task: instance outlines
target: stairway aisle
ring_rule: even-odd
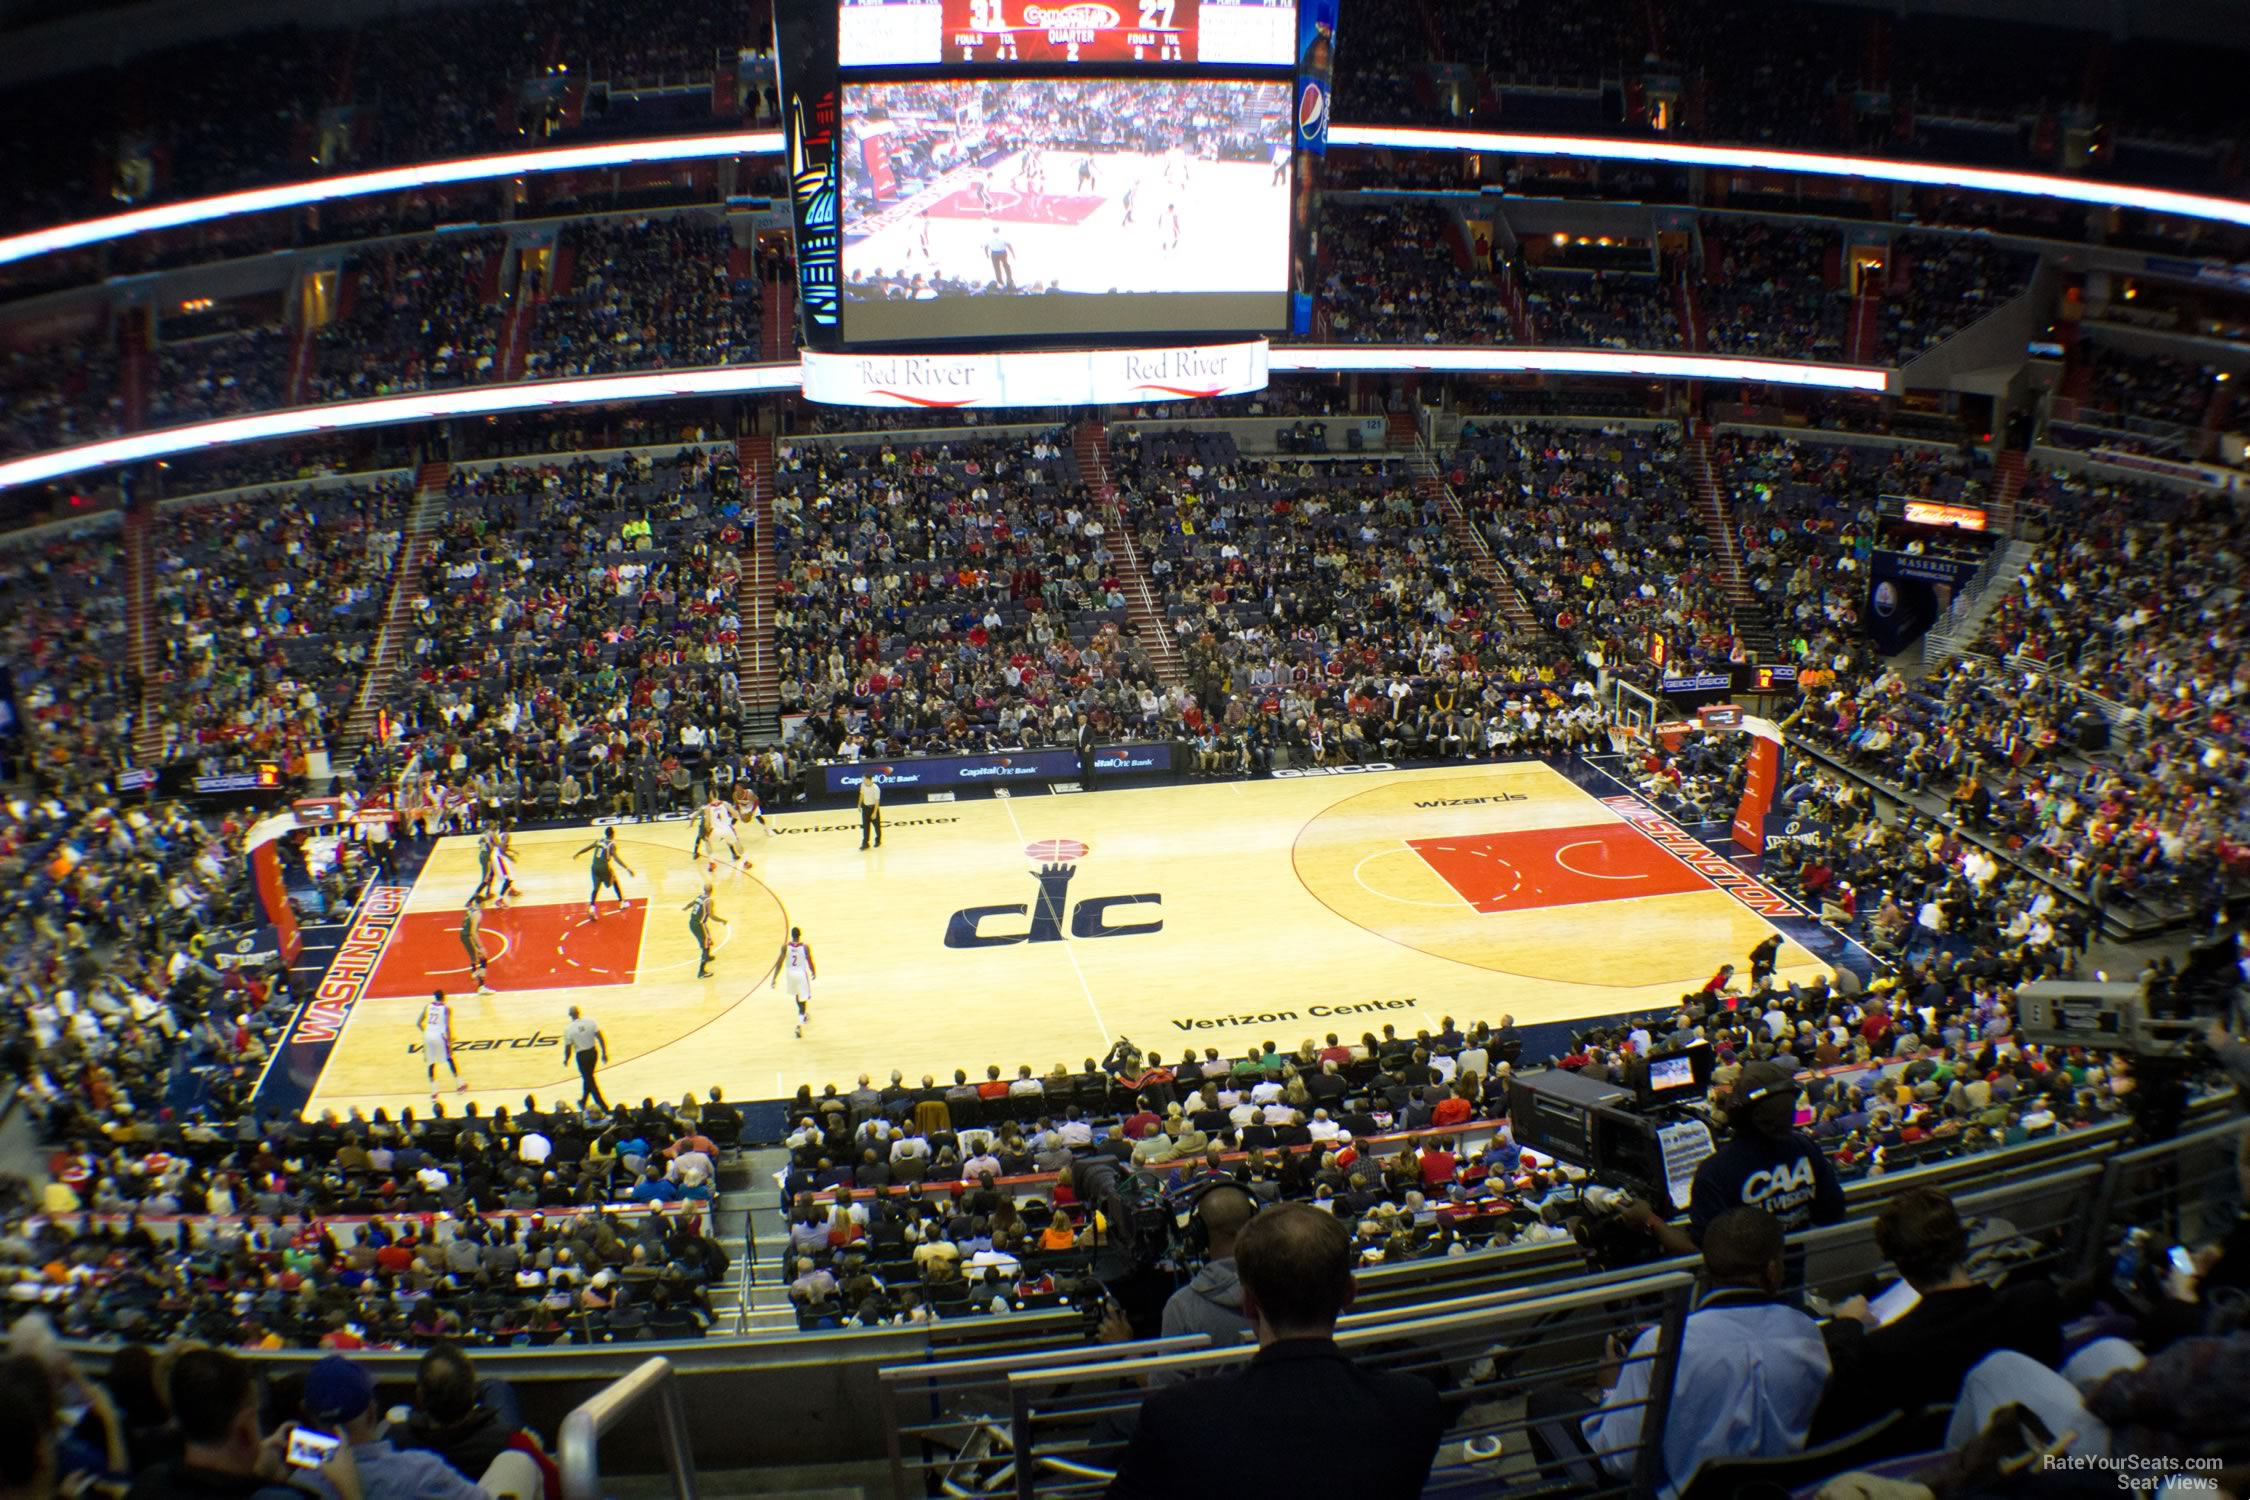
[[[2006,447],[1996,457],[1988,523],[1991,533],[2004,538],[2014,537],[2018,506],[2027,476],[2028,462],[2023,451]]]
[[[154,769],[163,748],[161,728],[155,710],[161,692],[154,678],[157,655],[153,609],[153,506],[146,502],[131,506],[124,512],[121,528],[127,598],[128,648],[130,664],[140,689],[133,722],[132,751],[137,766]]]
[[[421,586],[421,575],[445,509],[446,488],[450,477],[450,464],[443,461],[425,462],[417,472],[416,491],[403,537],[394,555],[390,593],[382,623],[364,678],[338,742],[329,748],[332,767],[346,768],[375,731],[381,706],[387,701],[405,652],[410,601]]]
[[[1748,583],[1742,564],[1741,549],[1724,486],[1719,482],[1711,450],[1712,426],[1706,421],[1695,421],[1684,449],[1685,463],[1697,497],[1698,514],[1713,545],[1715,558],[1734,618],[1735,633],[1756,660],[1771,661],[1779,652],[1779,634],[1768,610]]]
[[[737,612],[743,617],[737,672],[744,704],[750,716],[749,738],[756,743],[771,743],[780,739],[778,666],[775,650],[774,611],[778,588],[778,566],[774,532],[773,481],[775,470],[775,444],[771,437],[751,436],[737,439],[736,450],[743,499],[754,525],[753,544],[737,600]]]
[[[1118,491],[1109,470],[1106,428],[1096,419],[1079,423],[1072,431],[1072,450],[1081,481],[1086,485],[1105,523],[1116,570],[1128,598],[1128,619],[1152,662],[1158,682],[1167,688],[1183,684],[1186,679],[1184,654],[1179,649],[1149,578],[1130,521],[1118,499]]]
[[[1473,523],[1452,487],[1446,482],[1434,456],[1414,432],[1411,447],[1404,450],[1418,497],[1437,500],[1451,544],[1457,554],[1468,558],[1472,570],[1491,592],[1502,618],[1515,630],[1534,637],[1542,632],[1542,626],[1517,587],[1499,563],[1488,541]],[[1400,448],[1398,414],[1393,412],[1391,438],[1394,449]]]
[[[785,277],[767,277],[762,297],[760,334],[762,363],[778,363],[795,359],[795,300],[793,288]]]
[[[787,1285],[794,1273],[787,1265],[788,1227],[776,1175],[788,1166],[789,1153],[779,1148],[745,1150],[740,1156],[742,1174],[739,1184],[732,1172],[727,1173],[713,1221],[730,1253],[740,1260],[748,1243],[750,1274],[747,1300],[739,1302],[737,1324],[747,1334],[794,1332],[799,1328]],[[740,1297],[740,1278],[737,1274],[736,1296]]]

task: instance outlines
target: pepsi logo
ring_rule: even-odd
[[[1317,141],[1325,135],[1327,103],[1326,91],[1318,80],[1307,80],[1301,94],[1298,109],[1300,135],[1308,142]]]

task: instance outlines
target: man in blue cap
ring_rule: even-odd
[[[341,1355],[331,1355],[317,1362],[306,1376],[300,1403],[304,1424],[342,1437],[350,1446],[357,1466],[362,1500],[494,1500],[482,1486],[463,1478],[441,1456],[428,1450],[394,1448],[384,1435],[385,1419],[376,1404],[376,1383],[372,1374]],[[342,1500],[317,1472],[298,1482],[334,1500]]]

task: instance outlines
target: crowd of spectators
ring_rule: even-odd
[[[1903,363],[1954,335],[2025,291],[2038,262],[2036,255],[2002,248],[1970,236],[1900,235],[1892,241],[1892,253],[1903,261],[1903,278],[1896,267],[1882,302],[1879,347],[1885,363]]]
[[[117,435],[121,429],[123,406],[116,351],[106,339],[92,339],[79,343],[12,350],[0,358],[0,457],[12,457],[49,448],[103,440]]]
[[[0,1002],[0,1053],[20,1101],[47,1140],[66,1140],[83,1126],[155,1117],[161,1110],[195,1104],[227,1109],[243,1102],[276,1027],[293,1007],[280,974],[216,967],[226,939],[248,931],[249,900],[235,822],[208,823],[177,803],[118,796],[90,777],[77,789],[12,799],[0,809],[0,939],[10,974]]]
[[[163,427],[285,407],[291,338],[286,328],[268,326],[176,343],[160,343],[154,351],[152,379],[147,399],[147,426]]]
[[[498,293],[508,238],[501,233],[478,233],[394,242],[360,254],[346,272],[351,284],[341,293],[339,315],[316,334],[308,392],[317,401],[357,399],[501,379],[500,335],[508,312]]]
[[[738,55],[770,46],[770,17],[747,2],[685,8],[634,0],[496,0],[456,14],[382,18],[354,26],[265,28],[160,48],[117,64],[14,87],[0,103],[0,117],[23,121],[21,137],[69,140],[82,148],[27,158],[5,213],[22,228],[116,209],[115,193],[140,201],[199,196],[314,175],[496,150],[605,123],[601,112],[566,109],[566,90],[590,83],[703,83],[734,71]],[[710,128],[722,128],[765,102],[755,87],[739,91],[735,116],[703,112]],[[329,109],[350,111],[351,129],[332,132],[323,117]],[[307,147],[317,141],[321,151],[309,172]]]
[[[1687,343],[1680,321],[1678,291],[1652,272],[1576,271],[1547,269],[1531,273],[1525,298],[1535,337],[1541,345],[1622,349],[1683,349]]]
[[[2099,423],[2103,415],[2143,420],[2200,431],[2210,409],[2219,369],[2158,354],[2134,354],[2107,345],[2088,345],[2089,388],[2080,410]]]
[[[126,602],[124,550],[116,530],[89,528],[69,534],[15,544],[0,553],[0,658],[8,662],[18,720],[26,738],[24,766],[66,789],[100,778],[130,741],[141,710],[141,683],[132,668]]]
[[[1620,117],[1596,91],[1636,79],[1679,80],[1685,90],[1665,100],[1665,129],[1695,139],[2053,167],[2054,157],[2012,126],[2026,115],[2090,116],[2122,136],[2174,143],[2208,141],[2227,127],[2210,105],[2213,90],[2221,91],[2229,49],[2145,37],[2118,44],[2091,32],[1963,16],[1893,16],[1868,6],[1808,12],[1784,0],[1726,0],[1722,4],[1595,5],[1560,23],[1520,0],[1477,0],[1433,13],[1425,26],[1380,3],[1354,4],[1343,15],[1346,36],[1382,36],[1381,65],[1357,78],[1361,49],[1353,46],[1339,70],[1340,118],[1530,128],[1551,124],[1614,131]],[[2098,48],[2117,61],[2097,72],[2088,65]],[[1986,60],[2004,54],[2012,67],[1995,71]]]
[[[151,604],[155,644],[151,706],[159,740],[150,763],[190,762],[204,775],[246,770],[261,760],[296,767],[307,751],[334,743],[363,680],[388,595],[412,486],[394,478],[375,483],[269,491],[168,513],[157,526]]]
[[[1973,450],[1915,446],[1828,444],[1754,434],[1722,434],[1713,441],[1712,461],[1734,521],[1744,580],[1772,617],[1792,657],[1807,655],[1811,639],[1827,631],[1856,634],[1871,554],[1885,541],[1882,496],[1904,496],[1977,504],[1990,474],[1987,465]],[[1913,546],[1901,537],[1889,545]]]
[[[2026,485],[2023,506],[2044,518],[2045,540],[2018,587],[2012,586],[1982,627],[1983,648],[1998,656],[2026,655],[2063,678],[2173,728],[2195,730],[2232,747],[2244,743],[2240,705],[2250,684],[2242,653],[2250,621],[2238,583],[2249,534],[2241,513],[2224,495],[2180,494],[2151,484],[2111,483],[2036,471]]]
[[[1464,268],[1467,246],[1451,210],[1428,201],[1376,202],[1359,207],[1351,198],[1332,198],[1322,228],[1323,260],[1331,267],[1321,293],[1332,339],[1341,342],[1408,344],[1491,344],[1509,341],[1512,321],[1493,281]]]
[[[1578,660],[1599,660],[1615,671],[1641,671],[1650,660],[1649,636],[1663,634],[1671,656],[1666,670],[1682,672],[1742,659],[1712,540],[1702,531],[1681,462],[1678,431],[1671,427],[1585,429],[1472,423],[1464,427],[1453,482],[1531,608]]]
[[[755,526],[741,499],[731,451],[685,448],[666,456],[629,453],[613,460],[531,461],[453,472],[440,531],[408,599],[407,642],[391,737],[356,774],[363,788],[385,786],[403,771],[420,779],[450,823],[466,824],[525,808],[659,811],[686,800],[691,790],[746,779],[777,803],[788,768],[782,751],[757,752],[748,742],[744,610],[754,607],[742,588]]]
[[[275,1122],[196,1113],[165,1117],[87,1108],[50,1165],[43,1226],[10,1244],[5,1271],[12,1317],[37,1307],[66,1336],[153,1341],[177,1337],[246,1348],[427,1347],[442,1340],[483,1346],[700,1337],[717,1319],[708,1288],[727,1285],[731,1255],[709,1232],[719,1157],[740,1134],[740,1114],[713,1088],[708,1099],[588,1110],[526,1098],[521,1109],[384,1111]],[[158,1237],[142,1219],[186,1216]]]
[[[1836,360],[1844,351],[1845,303],[1837,283],[1840,243],[1834,228],[1802,228],[1763,221],[1707,218],[1703,222],[1704,276],[1697,293],[1704,348],[1711,353]]]
[[[639,369],[748,363],[759,359],[760,284],[753,278],[736,281],[730,268],[731,234],[723,222],[692,216],[593,219],[566,227],[556,254],[558,268],[567,257],[571,282],[539,303],[524,377],[601,375]]]
[[[1598,739],[1600,718],[1589,684],[1561,652],[1512,628],[1498,612],[1494,588],[1449,534],[1436,495],[1419,493],[1397,462],[1366,458],[1245,458],[1224,435],[1123,429],[1112,439],[1126,493],[1121,506],[1184,657],[1190,704],[1181,712],[1202,768],[1253,771],[1270,767],[1279,749],[1298,763],[1343,764],[1416,757],[1468,758],[1590,745]]]
[[[809,713],[817,754],[883,754],[1071,742],[1080,712],[1105,736],[1147,723],[1140,689],[1156,686],[1146,647],[1129,631],[1128,602],[1104,519],[1081,483],[1060,429],[1025,438],[964,437],[941,444],[784,443],[777,451],[775,518],[780,583],[774,633],[783,710]]]

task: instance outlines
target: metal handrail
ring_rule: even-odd
[[[574,1409],[562,1422],[557,1454],[562,1486],[562,1500],[602,1500],[602,1485],[599,1464],[599,1440],[651,1397],[657,1402],[657,1430],[676,1500],[699,1500],[685,1409],[679,1393],[677,1377],[668,1358],[650,1358]]]

